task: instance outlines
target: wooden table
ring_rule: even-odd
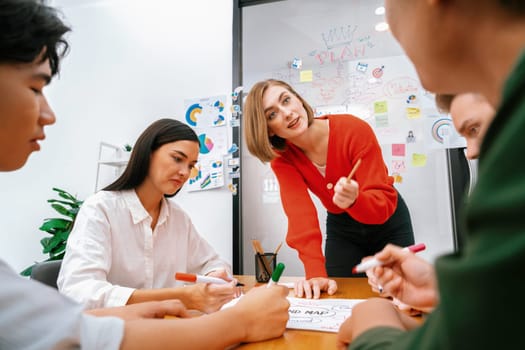
[[[336,349],[336,333],[332,333],[300,330],[289,330],[287,329],[282,337],[262,342],[242,344],[233,348],[238,349],[263,349],[267,350],[278,349]],[[366,299],[378,295],[371,291],[366,278],[332,278],[338,283],[338,290],[336,294],[332,296],[323,293],[322,298]],[[255,280],[255,276],[234,276],[240,281],[245,284],[245,292],[257,284]],[[282,277],[280,282],[292,282],[301,278],[291,277]],[[293,296],[293,289],[290,289],[290,296]]]

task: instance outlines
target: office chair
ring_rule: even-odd
[[[55,260],[51,261],[46,261],[38,263],[34,266],[31,273],[30,278],[38,281],[54,288],[57,289],[57,279],[61,266],[62,260]]]

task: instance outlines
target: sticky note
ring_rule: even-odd
[[[380,115],[375,115],[376,127],[385,127],[389,126],[388,120],[388,116],[387,114],[384,114]]]
[[[427,158],[428,157],[424,154],[421,154],[416,153],[412,154],[412,166],[415,167],[422,167],[426,166]]]
[[[406,170],[405,160],[392,160],[392,171],[399,173],[405,172]]]
[[[367,71],[368,65],[368,64],[360,62],[358,62],[356,66],[356,70],[360,72],[365,73]]]
[[[416,107],[407,107],[406,110],[406,114],[407,118],[412,119],[416,119],[421,117],[421,112],[420,108]]]
[[[416,102],[417,100],[416,95],[412,95],[414,94],[410,95],[409,95],[406,100],[407,104],[412,104]]]
[[[237,184],[228,183],[228,188],[233,195],[237,195]]]
[[[392,156],[397,156],[404,157],[405,155],[405,144],[392,144]]]
[[[301,69],[302,65],[302,60],[298,58],[294,58],[292,62],[291,67],[295,69]]]
[[[388,106],[387,101],[376,101],[374,104],[374,113],[377,114],[384,114],[388,112]]]
[[[402,183],[403,178],[402,177],[399,173],[393,173],[392,176],[394,178],[394,182],[397,183]]]
[[[311,82],[313,79],[313,71],[311,70],[304,70],[300,72],[300,82]]]

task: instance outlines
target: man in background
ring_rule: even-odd
[[[497,107],[497,112],[484,138],[479,155],[479,174],[477,184],[465,207],[463,221],[466,233],[465,248],[456,253],[443,256],[436,260],[434,274],[424,275],[418,272],[418,287],[433,284],[428,290],[437,290],[439,298],[436,308],[421,323],[415,322],[396,310],[390,301],[377,298],[368,300],[356,306],[339,331],[338,347],[345,350],[350,343],[350,349],[470,349],[525,348],[522,325],[525,303],[517,292],[525,288],[522,272],[525,261],[525,226],[523,222],[523,209],[525,205],[525,165],[523,158],[525,122],[525,2],[516,0],[385,0],[386,15],[391,31],[415,66],[423,87],[429,91],[451,94],[476,92],[486,97],[490,104]],[[415,254],[399,254],[387,248],[374,256],[384,264],[373,269],[384,288],[390,274],[417,270],[418,264],[413,264]],[[396,288],[411,295],[422,295],[404,289],[408,284],[400,284]]]
[[[439,298],[435,282],[435,273],[433,265],[419,257],[413,256],[411,261],[412,267],[405,273],[393,274],[389,280],[398,279],[395,284],[388,283],[380,286],[372,269],[367,271],[368,281],[374,291],[385,297],[393,297],[393,303],[402,310],[417,314],[421,312],[427,313],[433,310],[438,302]],[[435,99],[438,110],[442,113],[450,113],[454,125],[459,134],[466,138],[466,146],[465,153],[467,158],[471,160],[478,158],[483,139],[495,115],[495,110],[482,95],[475,93],[462,93],[457,95],[449,94],[436,94]],[[405,254],[400,247],[389,246],[379,254],[389,254],[401,256]],[[417,285],[416,279],[422,276],[432,276],[427,280],[431,283]],[[411,285],[403,289],[397,287],[402,284]],[[464,237],[458,237],[463,241]]]
[[[475,93],[462,93],[457,95],[443,94],[436,94],[436,103],[439,110],[443,113],[450,113],[455,127],[459,134],[463,136],[466,140],[467,145],[466,150],[466,157],[469,159],[478,159],[482,141],[494,117],[496,112],[493,106],[481,94]]]

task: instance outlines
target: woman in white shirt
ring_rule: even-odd
[[[230,266],[222,260],[206,240],[199,235],[187,214],[176,204],[166,198],[175,195],[187,180],[191,170],[197,162],[199,151],[199,139],[190,127],[174,119],[161,119],[150,125],[137,140],[124,173],[113,183],[86,200],[81,207],[68,240],[66,252],[57,283],[61,292],[90,308],[117,306],[152,300],[179,299],[189,308],[207,312],[214,312],[236,295],[235,281],[231,279]],[[231,282],[227,284],[199,284],[182,287],[174,278],[175,272],[187,272],[219,277]]]

